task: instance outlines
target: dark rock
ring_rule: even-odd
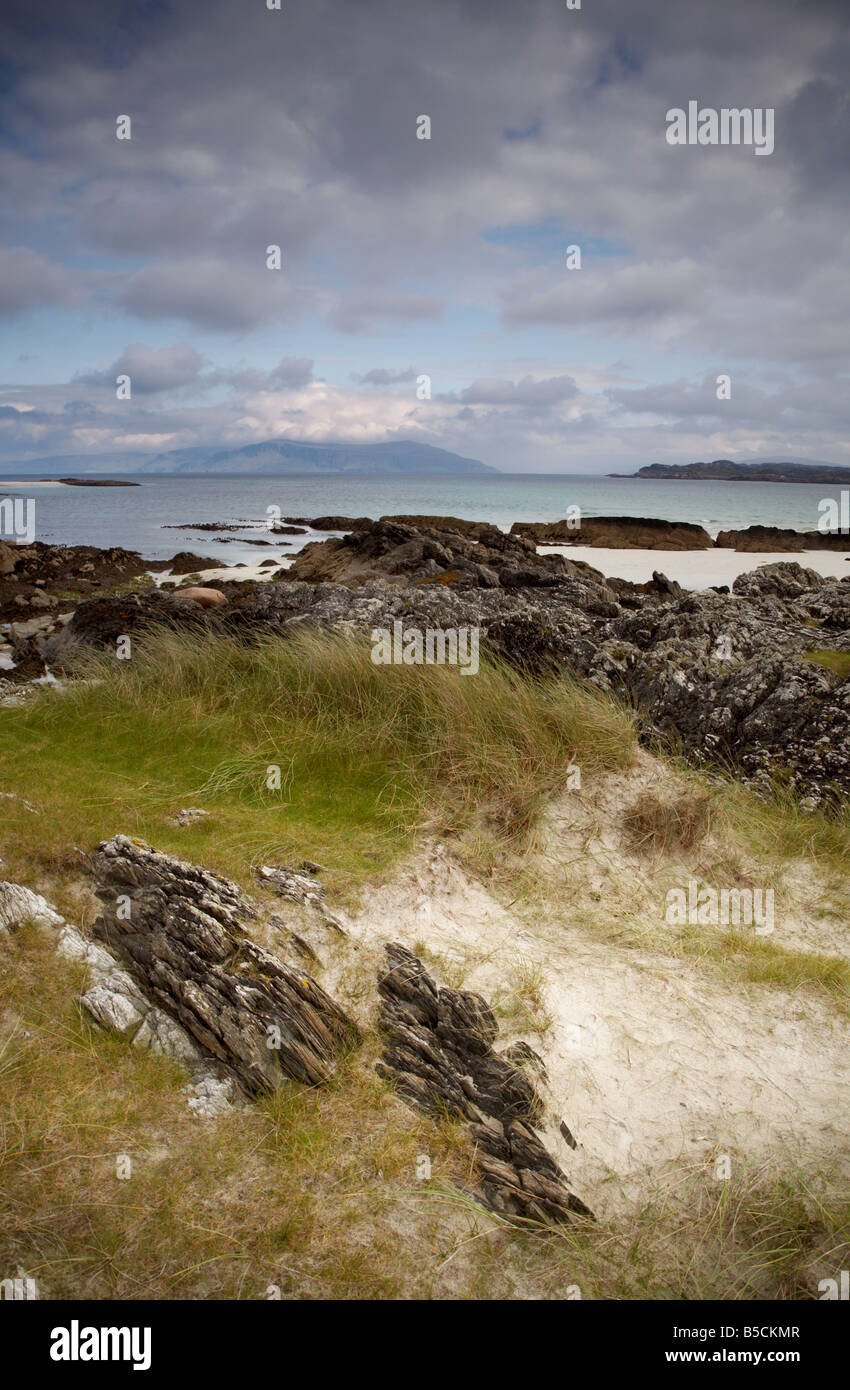
[[[254,943],[243,927],[257,916],[255,907],[231,881],[120,835],[100,845],[95,858],[96,893],[103,910],[93,926],[93,935],[124,963],[145,996],[183,1027],[197,1044],[248,1096],[275,1089],[282,1074],[311,1086],[328,1080],[342,1052],[358,1041],[358,1029],[345,1013],[308,975],[293,971]]]
[[[172,573],[176,575],[189,574],[220,567],[219,562],[211,557],[202,557],[191,552],[179,552],[169,561],[162,565],[163,569],[167,568]]]
[[[758,525],[752,525],[746,528],[719,532],[715,542],[716,546],[742,552],[764,553],[777,552],[795,552],[825,550],[830,551],[844,551],[850,549],[850,537],[837,532],[806,531],[802,532],[792,529]]]
[[[510,533],[528,538],[539,544],[567,544],[611,548],[633,548],[671,550],[675,551],[712,548],[713,542],[703,527],[692,523],[667,521],[649,518],[619,517],[582,517],[578,526],[566,520],[550,523],[514,523]]]
[[[533,1131],[543,1113],[543,1101],[522,1067],[537,1055],[524,1044],[515,1044],[516,1061],[492,1051],[499,1030],[491,1009],[479,995],[437,986],[416,956],[396,942],[386,946],[387,969],[379,975],[382,1027],[387,1039],[382,1061],[375,1065],[380,1074],[393,1082],[406,1101],[438,1118],[448,1114],[467,1121],[481,1183],[479,1195],[487,1206],[518,1224],[564,1222],[575,1214],[592,1216],[588,1208],[568,1189],[566,1176]]]
[[[353,518],[341,516],[328,515],[314,518],[306,522],[312,529],[322,531],[351,531],[368,527],[374,524],[372,519],[367,517]],[[298,523],[304,519],[292,518],[284,518],[285,521]]]

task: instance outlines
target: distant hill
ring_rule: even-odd
[[[283,439],[274,439],[238,448],[221,449],[205,446],[174,450],[156,455],[144,454],[65,455],[0,465],[4,473],[25,475],[67,471],[70,465],[78,473],[122,472],[131,473],[257,474],[336,473],[371,475],[482,474],[500,471],[477,460],[463,457],[441,448],[414,441],[368,444],[313,443]]]
[[[791,460],[779,461],[757,461],[742,463],[722,459],[708,463],[700,462],[684,465],[651,464],[639,469],[634,477],[656,479],[689,479],[802,483],[850,483],[850,468],[826,463],[804,462]],[[614,478],[627,475],[608,474]]]
[[[267,441],[234,449],[214,450],[194,448],[168,452],[155,457],[139,471],[158,473],[250,473],[269,474],[308,473],[403,474],[473,474],[499,471],[476,460],[463,457],[443,449],[414,441],[369,444],[313,443],[284,439]]]

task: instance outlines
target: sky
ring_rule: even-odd
[[[849,0],[579,0],[404,0],[237,0],[4,0],[0,22],[0,465],[49,456],[237,447],[270,438],[368,443],[413,438],[513,472],[626,473],[650,462],[795,458],[850,464],[850,94]],[[668,143],[668,110],[772,109],[775,147]],[[268,247],[281,247],[281,269],[268,268]],[[118,399],[117,377],[130,377],[130,398]],[[117,139],[120,116],[130,116],[130,139]],[[568,247],[580,247],[580,265],[568,266]]]

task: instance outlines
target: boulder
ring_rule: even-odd
[[[190,600],[204,608],[213,608],[222,606],[227,604],[227,597],[220,590],[209,587],[190,586],[179,588],[176,596],[184,600]]]

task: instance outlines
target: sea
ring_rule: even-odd
[[[325,515],[370,516],[405,514],[449,515],[489,522],[507,531],[515,521],[553,521],[566,517],[568,507],[579,507],[583,517],[630,516],[697,522],[713,536],[720,530],[763,524],[805,530],[818,529],[819,505],[828,496],[840,501],[841,487],[831,484],[788,484],[694,480],[663,480],[506,472],[471,476],[426,476],[129,474],[110,477],[139,484],[132,488],[48,486],[0,475],[0,495],[34,499],[35,539],[52,544],[88,544],[104,548],[118,546],[137,551],[150,560],[168,559],[179,550],[190,550],[225,564],[257,562],[271,553],[259,543],[272,506],[283,516],[309,517]],[[304,536],[274,537],[274,543],[286,556],[327,533],[311,532]],[[197,522],[237,525],[240,529],[221,537],[190,529]]]

